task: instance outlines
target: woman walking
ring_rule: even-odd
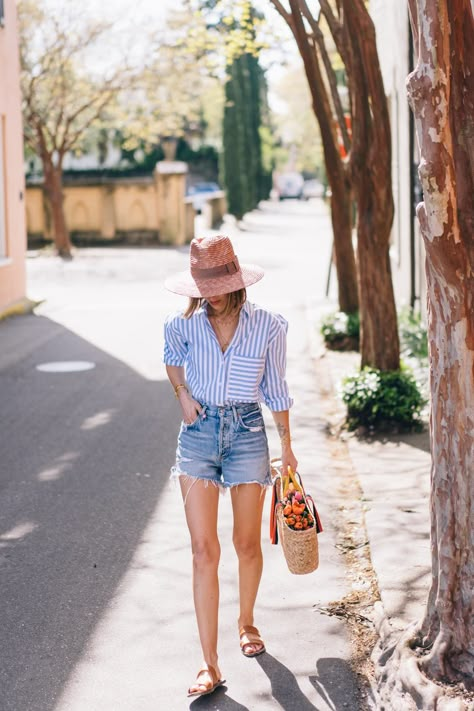
[[[172,476],[179,478],[191,540],[193,557],[193,596],[203,659],[202,667],[188,693],[189,697],[208,694],[224,683],[219,666],[217,649],[219,592],[218,571],[220,548],[217,532],[217,521],[219,489],[230,488],[233,516],[233,543],[239,560],[239,585],[240,607],[238,622],[241,652],[249,658],[265,652],[265,645],[254,622],[254,608],[262,572],[261,525],[265,487],[271,484],[270,461],[267,438],[260,403],[264,402],[271,410],[281,441],[281,458],[284,471],[289,466],[296,470],[297,462],[291,447],[289,413],[292,403],[285,378],[287,324],[284,318],[246,301],[246,288],[263,278],[263,270],[255,265],[240,265],[229,237],[218,236],[192,240],[190,247],[190,270],[166,279],[165,286],[171,291],[190,298],[185,311],[166,319],[164,360],[168,376],[182,410],[182,419]]]

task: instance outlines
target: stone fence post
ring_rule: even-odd
[[[156,164],[155,173],[155,179],[157,194],[159,222],[159,242],[164,244],[182,245],[186,243],[186,217],[185,196],[187,167],[187,163],[176,161],[162,161]]]

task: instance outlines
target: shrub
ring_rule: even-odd
[[[357,374],[344,379],[343,386],[342,398],[347,407],[347,424],[349,429],[353,430],[361,426],[380,430],[397,427],[397,429],[418,430],[422,428],[421,412],[426,402],[412,374],[406,370],[385,372],[372,368],[365,368]]]
[[[423,360],[428,358],[428,343],[426,326],[423,322],[420,315],[409,308],[399,310],[398,319],[401,349],[404,356],[410,358],[415,358],[419,360]]]
[[[358,312],[348,314],[338,311],[327,315],[322,319],[321,326],[321,330],[326,346],[334,350],[358,350],[359,346],[359,329],[360,325]]]

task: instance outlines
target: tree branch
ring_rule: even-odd
[[[334,130],[332,113],[326,87],[323,80],[319,64],[318,56],[313,45],[309,43],[301,12],[300,0],[289,0],[294,24],[293,32],[302,58],[311,92],[313,108],[319,124],[326,162],[326,166],[339,173],[344,170],[337,143],[337,138]]]
[[[271,3],[277,11],[282,17],[288,25],[294,34],[294,28],[293,30],[294,25],[292,16],[291,12],[287,11],[279,0],[270,0]]]
[[[338,121],[344,146],[346,153],[350,152],[351,143],[346,124],[342,104],[337,86],[337,78],[328,53],[326,48],[324,35],[320,28],[318,23],[309,9],[306,0],[300,0],[301,10],[310,25],[324,65],[331,92],[331,96],[334,108]]]
[[[329,0],[319,0],[319,4],[322,12],[327,22],[332,35],[336,42],[336,36],[340,36],[342,31],[342,26],[338,19],[334,15],[333,11],[329,2]]]

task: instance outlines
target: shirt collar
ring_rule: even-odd
[[[247,320],[253,315],[255,308],[253,304],[246,300],[242,306],[241,311],[245,316]],[[199,313],[207,315],[207,309],[208,305],[206,301],[200,308],[198,312]]]

